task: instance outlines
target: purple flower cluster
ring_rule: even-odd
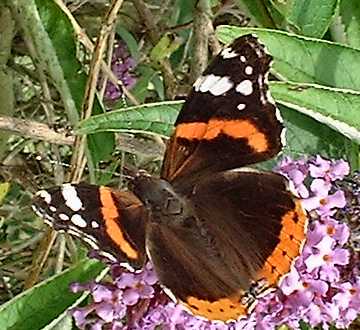
[[[276,291],[272,292],[260,299],[253,313],[245,319],[230,323],[210,322],[190,315],[181,306],[170,301],[157,282],[156,275],[149,263],[140,273],[128,273],[115,263],[111,267],[112,283],[92,283],[84,285],[74,284],[73,291],[90,290],[94,302],[83,308],[77,308],[72,313],[79,328],[102,329],[123,329],[130,330],[176,329],[231,330],[246,329],[269,330],[281,325],[287,325],[292,328],[299,329],[301,320],[312,326],[322,326],[325,330],[332,324],[339,328],[345,328],[360,315],[360,260],[355,258],[350,247],[350,231],[348,225],[337,220],[341,209],[345,210],[348,202],[344,190],[337,183],[349,174],[349,165],[344,161],[328,161],[319,156],[308,160],[293,160],[287,157],[279,164],[277,171],[290,179],[290,187],[302,198],[303,205],[310,215],[307,237],[302,253],[297,259],[290,273],[285,276]]]
[[[129,54],[124,43],[119,41],[115,43],[112,56],[111,69],[115,75],[123,84],[127,89],[131,89],[136,83],[136,79],[132,72],[136,65],[135,61]],[[113,102],[120,98],[123,93],[120,87],[116,85],[114,85],[111,81],[107,81],[104,97],[107,101]]]

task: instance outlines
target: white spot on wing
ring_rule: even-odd
[[[48,204],[52,203],[51,202],[51,198],[52,199],[50,194],[46,191],[45,190],[41,190],[36,193],[36,196],[38,196],[44,199],[44,201]]]
[[[204,76],[200,76],[200,78],[199,76],[195,82],[194,82],[193,86],[196,92],[198,92],[201,85],[205,78]]]
[[[62,194],[65,201],[65,203],[71,210],[75,212],[79,211],[82,207],[82,203],[80,199],[77,194],[76,188],[73,185],[69,184],[64,184],[62,187]]]
[[[208,92],[209,92],[215,96],[217,96],[221,95],[225,93],[229,90],[234,87],[234,83],[229,79],[229,77],[224,76],[226,77],[217,76],[213,74],[209,74],[209,75],[202,77],[198,78],[194,84],[194,87],[195,91],[199,91],[203,93]]]
[[[71,222],[78,227],[82,228],[86,228],[87,226],[87,222],[81,217],[82,216],[78,214],[74,214],[71,218]]]
[[[209,88],[209,92],[215,96],[218,96],[223,94],[230,90],[234,86],[233,82],[228,78],[230,77],[223,77],[217,81],[214,85]]]
[[[253,72],[253,68],[250,66],[246,66],[245,68],[245,72],[247,75],[251,75]]]
[[[64,221],[68,221],[69,220],[69,216],[63,213],[61,213],[58,215],[60,219]]]
[[[286,128],[284,127],[281,132],[280,136],[281,142],[283,146],[286,146]]]
[[[243,80],[243,81],[239,83],[236,87],[236,91],[246,96],[252,94],[253,90],[252,82],[249,80]]]
[[[91,227],[95,229],[95,228],[99,228],[99,224],[95,221],[92,221],[91,223]]]
[[[242,55],[241,57],[240,55],[240,61],[242,62],[246,62],[246,57]]]
[[[208,92],[211,87],[219,80],[222,79],[220,78],[222,77],[211,74],[206,76],[205,75],[204,79],[199,88],[200,92]]]
[[[247,106],[243,103],[241,103],[237,105],[237,109],[240,110],[240,111],[245,109],[246,107]]]
[[[221,53],[221,55],[224,59],[228,59],[233,58],[238,56],[240,54],[237,54],[234,50],[233,52],[232,48],[228,47],[229,48],[225,48],[221,51],[220,55]]]
[[[49,206],[49,210],[52,212],[56,212],[57,211],[56,207],[52,206]]]

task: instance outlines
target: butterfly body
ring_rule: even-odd
[[[133,186],[133,192],[138,196],[139,196],[147,210],[148,214],[148,221],[151,223],[156,223],[170,226],[176,224],[180,224],[186,221],[186,219],[189,215],[189,208],[187,204],[185,196],[182,196],[176,192],[170,183],[163,179],[154,177],[144,174],[138,174],[132,182]]]
[[[196,82],[175,124],[174,132],[168,143],[160,176],[154,177],[140,171],[131,181],[131,191],[118,191],[110,188],[83,184],[74,185],[70,184],[39,192],[34,200],[34,210],[56,229],[64,230],[81,238],[95,249],[111,256],[122,264],[139,270],[148,258],[152,261],[160,282],[166,288],[193,313],[211,320],[229,321],[245,316],[254,308],[258,298],[280,283],[301,251],[305,236],[307,219],[298,199],[289,190],[287,180],[277,173],[252,170],[246,166],[271,158],[281,151],[284,141],[284,128],[276,106],[268,92],[267,81],[271,58],[255,37],[249,35],[237,39],[220,53]]]

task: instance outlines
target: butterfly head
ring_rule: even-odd
[[[152,177],[146,174],[140,173],[133,181],[133,191],[140,198],[151,215],[151,219],[155,222],[168,223],[181,220],[182,216],[180,215],[185,215],[186,203],[183,197],[178,194],[170,183],[163,179]]]

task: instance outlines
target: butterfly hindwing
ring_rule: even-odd
[[[185,177],[189,184],[193,175],[197,177],[206,173],[240,167],[271,158],[281,150],[282,146],[281,136],[283,131],[280,115],[268,91],[267,78],[272,58],[254,36],[248,35],[236,39],[232,45],[226,48],[216,57],[203,74],[196,82],[175,123],[175,130],[170,140],[165,156],[162,172],[162,177],[175,184]]]
[[[147,239],[147,249],[161,282],[183,303],[195,314],[223,321],[234,319],[246,314],[251,305],[246,303],[251,287],[261,282],[265,289],[274,285],[290,270],[291,265],[300,252],[305,237],[306,216],[299,203],[287,189],[285,178],[277,174],[265,172],[243,171],[228,171],[216,174],[196,185],[192,194],[188,196],[182,208],[184,221],[167,221],[164,217],[161,224],[153,222],[148,226]]]
[[[80,238],[94,249],[100,251],[108,256],[134,268],[141,268],[145,260],[145,212],[142,204],[138,198],[130,192],[117,191],[107,187],[82,183],[80,184],[66,184],[46,190],[39,191],[36,195],[33,202],[33,209],[39,216],[43,217],[45,222],[56,230],[67,232]]]

